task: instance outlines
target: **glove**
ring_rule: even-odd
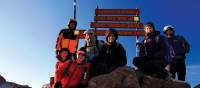
[[[140,42],[136,43],[136,46],[141,47],[142,45],[142,43],[138,43]]]

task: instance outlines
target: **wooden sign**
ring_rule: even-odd
[[[90,28],[142,28],[143,26],[143,24],[141,23],[118,23],[104,22],[92,22],[90,26],[92,27]]]
[[[139,9],[96,9],[95,12],[96,15],[139,15]]]
[[[118,35],[121,36],[143,36],[144,35],[144,31],[142,30],[116,30],[118,31]],[[75,32],[75,35],[78,35],[80,39],[81,38],[84,38],[83,32],[86,30],[75,30],[74,34]],[[95,32],[97,36],[105,36],[105,34],[106,30],[96,30]]]
[[[124,21],[135,22],[139,22],[139,16],[95,16],[94,19],[96,21]]]

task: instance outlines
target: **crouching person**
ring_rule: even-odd
[[[86,52],[85,48],[80,48],[77,52],[77,59],[73,61],[71,58],[70,60],[71,56],[69,53],[69,51],[68,49],[64,49],[67,51],[60,52],[61,58],[57,63],[55,75],[55,81],[54,88],[83,88],[87,86],[87,83],[89,79],[89,67],[90,63],[86,62]]]
[[[142,43],[137,43],[136,45],[140,47],[139,57],[135,57],[133,61],[133,64],[137,67],[143,72],[148,75],[150,75],[159,78],[163,79],[167,79],[168,75],[168,73],[166,69],[165,68],[168,63],[168,58],[169,54],[168,45],[166,38],[164,36],[160,35],[160,32],[155,30],[154,24],[150,22],[145,25],[144,26],[145,35],[144,39]]]

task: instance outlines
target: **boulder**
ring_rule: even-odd
[[[41,87],[44,88],[51,88],[50,84],[48,83],[49,84],[45,84]]]
[[[170,80],[166,80],[150,77],[152,76],[146,76],[141,80],[143,80],[141,84],[141,88],[190,88],[190,85],[187,83],[182,81]]]
[[[0,75],[0,88],[32,88],[27,85],[21,85],[11,82],[7,82],[4,78],[4,77]]]
[[[200,84],[199,84],[194,87],[195,88],[200,88]]]
[[[170,79],[166,80],[160,79],[145,75],[144,73],[138,70],[133,69],[135,68],[125,67],[122,67],[118,68],[112,72],[108,74],[101,75],[96,77],[94,77],[90,80],[88,84],[88,88],[190,88],[190,85],[187,83],[182,81],[178,81]]]
[[[4,77],[0,75],[0,85],[4,84],[6,81]]]
[[[109,74],[102,75],[95,77],[90,80],[88,86],[89,84],[89,88],[140,88],[139,85],[139,83],[136,77],[135,70],[132,68],[126,67],[122,67],[124,68],[118,68],[114,71]]]

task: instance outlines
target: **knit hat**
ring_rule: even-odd
[[[144,27],[147,26],[152,27],[153,31],[155,31],[155,27],[153,23],[151,22],[147,22],[144,26]]]
[[[110,34],[114,34],[116,41],[118,38],[118,33],[115,29],[111,28],[110,29],[106,31],[105,36],[106,36],[106,40],[108,43],[108,38]]]
[[[69,59],[70,57],[70,53],[69,49],[65,48],[62,48],[59,52],[59,56],[58,54],[57,59],[63,62]],[[62,61],[60,54],[64,51],[65,51],[69,54],[68,55],[64,61]]]
[[[67,24],[74,23],[77,25],[77,21],[74,19],[70,19],[69,23]]]
[[[74,19],[70,19],[68,23],[68,27],[69,27],[70,23],[74,23],[75,25],[75,30],[77,26],[77,21]]]

